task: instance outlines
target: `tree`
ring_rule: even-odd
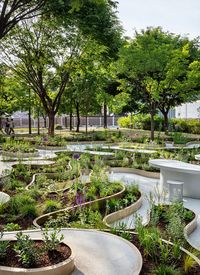
[[[32,18],[38,15],[43,13],[47,14],[56,14],[58,10],[66,14],[67,13],[80,10],[83,4],[81,0],[73,0],[71,1],[67,0],[63,1],[49,0],[1,0],[0,3],[0,40],[9,33],[20,21]],[[104,3],[105,5],[105,0],[90,0],[91,3],[98,5]]]
[[[194,51],[194,44],[189,42],[189,40],[162,30],[161,28],[148,28],[148,29],[136,34],[134,39],[126,44],[120,51],[120,57],[118,64],[119,72],[124,75],[124,78],[120,80],[121,84],[121,88],[125,88],[130,93],[133,100],[137,102],[136,107],[141,111],[150,113],[151,117],[151,139],[154,140],[154,116],[158,109],[162,112],[165,118],[165,128],[168,128],[168,118],[167,116],[170,108],[191,99],[191,89],[187,84],[187,73],[191,62],[194,58],[195,54],[191,55],[189,50]]]
[[[80,114],[87,116],[91,112],[99,111],[100,107],[97,101],[97,94],[100,90],[102,86],[102,75],[104,58],[104,54],[107,50],[107,48],[99,43],[95,40],[90,38],[86,38],[81,35],[80,34],[79,39],[78,53],[71,67],[70,83],[70,87],[66,90],[65,95],[65,100],[61,107],[62,111],[66,111],[66,102],[68,97],[68,109],[71,114],[73,106],[77,116],[77,127],[76,131],[79,132],[80,120]]]
[[[0,3],[0,39],[1,39],[8,34],[7,33],[15,27],[20,21],[31,18],[40,11],[43,6],[44,6],[45,2],[44,0],[1,0]]]
[[[10,47],[7,47],[7,41],[5,41],[4,51],[6,55],[5,59],[10,67],[14,70],[16,74],[29,84],[30,88],[35,92],[40,99],[43,106],[49,118],[49,134],[54,135],[54,119],[59,107],[62,95],[69,80],[70,66],[72,58],[76,53],[76,45],[75,32],[73,28],[69,29],[68,33],[64,32],[63,28],[58,28],[49,22],[42,20],[31,25],[28,24],[24,24],[23,29],[19,29],[12,37],[16,41],[15,45],[10,44]]]

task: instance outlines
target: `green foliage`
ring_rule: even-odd
[[[1,230],[0,237],[0,259],[4,258],[6,255],[8,246],[9,246],[10,241],[6,240],[3,241],[1,240],[3,236],[3,232]]]
[[[33,219],[37,217],[38,216],[38,212],[37,208],[35,204],[29,205],[31,204],[25,204],[21,206],[20,209],[20,214],[22,217],[31,218]]]
[[[20,232],[16,234],[17,243],[14,246],[14,250],[16,253],[19,259],[23,265],[25,267],[29,267],[33,266],[36,262],[39,256],[39,255],[38,251],[34,245],[34,241],[30,239],[30,235],[26,235],[21,232]]]
[[[20,225],[18,224],[12,223],[8,223],[4,226],[4,230],[7,231],[16,231],[21,229]]]
[[[37,210],[36,212],[35,200],[28,195],[21,193],[23,194],[18,194],[12,197],[8,203],[8,205],[7,209],[9,209],[9,213],[15,215],[19,215],[19,214],[23,216],[29,215],[33,215],[35,217]]]
[[[175,144],[186,144],[188,142],[188,138],[183,135],[182,133],[178,132],[172,132],[170,136],[171,136]]]
[[[181,275],[181,273],[178,269],[177,270],[175,266],[171,265],[168,265],[162,264],[160,265],[153,270],[153,274],[156,275]]]
[[[135,115],[132,115],[132,124],[133,128],[137,129],[150,130],[151,125],[150,120],[150,115],[146,114],[139,114]],[[118,119],[118,125],[122,128],[130,128],[131,124],[131,119],[130,115],[127,117],[123,117]],[[162,130],[163,118],[157,115],[154,118],[155,125],[155,129],[158,130]]]
[[[61,203],[53,200],[47,200],[46,202],[45,200],[44,211],[42,212],[47,213],[53,212],[60,209],[61,207]]]
[[[108,200],[106,203],[106,208],[108,213],[111,213],[117,211],[126,207],[127,207],[135,202],[137,197],[139,194],[139,190],[137,185],[132,184],[127,186],[126,189],[125,193],[124,193],[122,198]]]
[[[3,191],[8,192],[8,191],[12,191],[16,190],[20,188],[24,188],[24,184],[19,180],[14,178],[9,178],[11,177],[4,179],[4,182]]]
[[[185,273],[189,273],[193,267],[194,268],[197,264],[197,263],[194,258],[189,255],[185,255],[184,260],[184,265],[183,263],[184,271]],[[198,254],[196,250],[191,251],[192,254],[198,257],[198,255],[196,254]]]
[[[123,223],[118,224],[120,225],[116,227],[111,229],[111,233],[116,234],[114,235],[118,235],[123,238],[129,241],[133,240],[132,239],[132,235],[131,232],[128,231],[126,227],[126,224],[122,222]]]
[[[24,142],[20,141],[16,141],[11,139],[9,140],[7,140],[2,146],[3,151],[8,151],[14,153],[32,153],[36,152],[36,149],[28,142],[22,141]]]
[[[42,229],[42,234],[45,248],[47,251],[51,251],[56,250],[60,242],[61,243],[64,239],[64,235],[62,234],[59,236],[61,230],[57,228],[54,228],[50,231],[48,227],[44,227],[46,228]]]

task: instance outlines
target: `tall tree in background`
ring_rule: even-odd
[[[72,13],[80,10],[83,5],[82,0],[70,0],[72,1],[66,0],[62,1],[56,0],[0,0],[0,40],[9,33],[20,21],[29,19],[34,17],[42,13],[55,15],[59,17],[59,11],[66,17],[67,13]],[[107,1],[101,0],[90,0],[89,2],[95,5],[103,4],[104,6]]]
[[[164,31],[160,28],[148,28],[148,29],[136,34],[134,39],[126,44],[120,51],[120,58],[118,62],[118,66],[119,72],[125,77],[120,80],[122,89],[125,88],[131,93],[132,100],[138,101],[138,108],[143,111],[150,113],[151,117],[151,139],[154,140],[154,116],[159,108],[165,118],[165,127],[167,131],[168,123],[167,116],[170,108],[186,101],[191,100],[191,93],[194,93],[194,89],[191,89],[187,83],[187,74],[191,63],[194,59],[196,55],[190,53],[194,50],[193,43],[186,39]]]
[[[10,44],[7,48],[7,41],[5,41],[4,51],[5,55],[5,60],[7,60],[7,65],[11,67],[15,72],[19,76],[28,83],[30,87],[37,95],[40,99],[43,106],[49,118],[49,134],[54,135],[54,119],[59,107],[62,95],[69,80],[70,66],[72,58],[76,53],[76,43],[74,39],[74,29],[70,28],[67,34],[62,28],[58,28],[49,22],[42,20],[31,25],[27,24],[23,26],[23,29],[20,29],[10,38],[15,40],[15,45]]]

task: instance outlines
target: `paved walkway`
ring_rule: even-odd
[[[64,240],[71,248],[75,256],[75,264],[76,268],[72,274],[77,275],[139,275],[142,265],[142,257],[138,249],[133,245],[129,242],[125,240],[114,235],[98,231],[93,230],[71,229],[64,229],[60,232],[64,234]],[[41,237],[41,234],[39,230],[35,230],[31,231],[24,231],[32,236],[31,237],[36,239]],[[13,239],[16,233],[10,232],[6,232],[3,239]]]

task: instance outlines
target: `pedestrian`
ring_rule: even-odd
[[[12,119],[11,118],[9,130],[9,135],[12,135],[10,134],[14,135],[15,134],[14,129],[14,120]]]
[[[10,122],[8,118],[6,118],[5,125],[5,133],[9,135],[10,129]]]

